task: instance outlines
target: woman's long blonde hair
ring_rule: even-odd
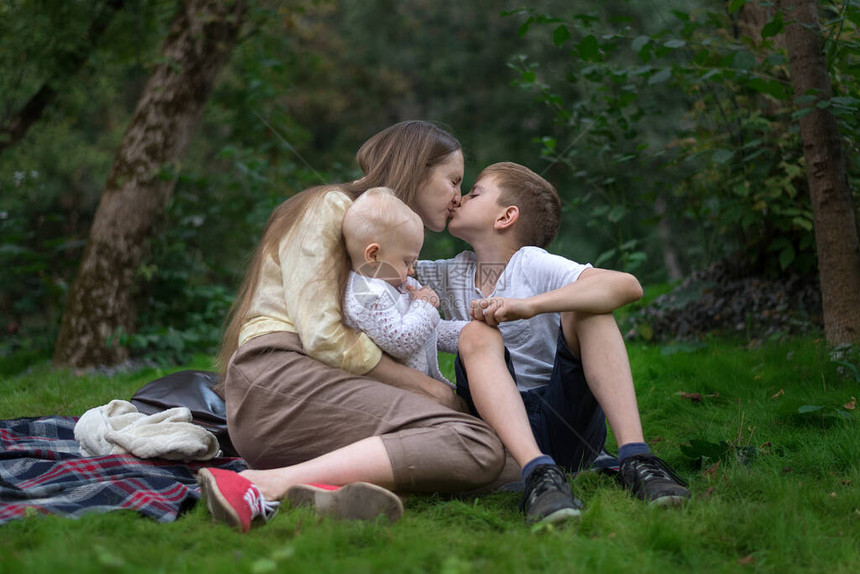
[[[443,162],[453,153],[461,149],[460,143],[447,131],[430,122],[414,120],[395,124],[371,137],[359,148],[356,159],[365,176],[356,182],[314,187],[298,193],[278,206],[269,217],[261,240],[247,269],[236,299],[226,319],[224,336],[217,357],[217,365],[221,375],[219,389],[223,391],[223,376],[230,358],[238,347],[240,330],[245,322],[258,286],[263,264],[268,256],[278,260],[278,245],[288,233],[301,233],[295,223],[330,191],[339,189],[354,199],[366,190],[376,187],[388,187],[394,190],[398,198],[411,206],[433,167]],[[337,285],[342,291],[350,265],[346,251],[343,247],[340,251],[340,261],[332,262],[330,268],[333,276],[319,278],[328,285]]]

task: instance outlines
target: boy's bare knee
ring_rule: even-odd
[[[477,321],[472,321],[463,328],[460,334],[458,342],[458,350],[462,358],[473,357],[485,352],[497,351],[504,346],[499,330],[484,323]]]
[[[606,330],[617,331],[618,329],[616,321],[612,313],[604,313],[600,314],[581,312],[564,312],[561,317],[562,330],[565,342],[570,350],[578,357],[580,356],[580,347],[583,339],[593,338],[597,332]]]

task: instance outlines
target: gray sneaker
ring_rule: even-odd
[[[573,496],[565,473],[558,465],[539,465],[530,474],[525,484],[524,492],[520,506],[520,510],[524,512],[527,523],[543,522],[548,523],[557,523],[574,518],[578,518],[581,514],[582,503]]]
[[[687,484],[665,461],[650,453],[629,456],[621,463],[619,478],[624,487],[634,496],[645,501],[650,505],[661,506],[680,506],[690,498],[690,491],[686,488]]]

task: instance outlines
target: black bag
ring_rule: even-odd
[[[192,422],[203,427],[213,433],[218,440],[224,457],[239,457],[232,444],[227,430],[225,401],[214,390],[218,377],[217,373],[207,371],[187,370],[168,375],[151,382],[138,390],[129,401],[141,412],[148,415],[176,407],[186,407],[191,411]]]

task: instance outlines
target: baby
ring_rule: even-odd
[[[343,234],[351,265],[343,300],[343,315],[346,324],[365,333],[385,352],[405,365],[453,386],[441,373],[438,366],[437,350],[456,354],[459,332],[468,321],[443,321],[437,310],[439,299],[435,292],[421,285],[409,276],[423,244],[424,233],[421,218],[387,188],[373,188],[360,195],[347,212],[343,221]]]

